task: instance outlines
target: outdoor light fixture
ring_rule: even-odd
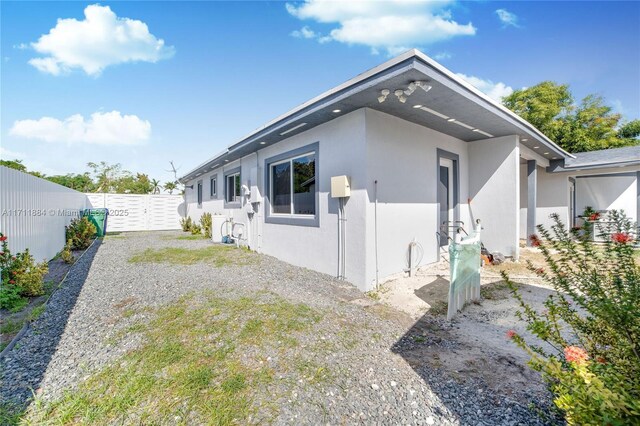
[[[402,90],[400,89],[396,89],[394,93],[395,95],[401,103],[405,103],[407,99],[407,97],[403,94],[406,93]]]
[[[226,162],[229,162],[229,160],[227,159],[223,160]]]
[[[424,106],[420,108],[420,109],[430,113],[434,115],[444,119],[448,119],[448,121],[453,120],[455,119],[449,119],[449,117],[439,112]]]
[[[540,147],[538,146],[534,146],[534,149],[538,149]]]
[[[281,137],[282,136],[300,128],[307,125],[306,121],[305,123],[301,123],[287,130],[280,133]]]
[[[524,142],[528,141],[528,139],[526,138],[522,138],[524,139],[520,139]]]
[[[428,86],[424,81],[414,81],[409,84],[407,89],[403,91],[405,95],[408,96],[412,95],[417,88],[420,88],[427,92],[432,88],[429,84]]]
[[[388,89],[384,89],[380,91],[381,95],[377,98],[379,103],[383,103],[386,99],[390,92]]]
[[[422,108],[422,105],[418,104],[419,105],[415,105],[412,107],[417,109],[418,108]]]
[[[185,188],[193,189],[193,185],[185,185]]]
[[[450,118],[446,121],[450,122],[454,122],[455,120],[455,118]]]
[[[260,145],[264,145],[267,143],[265,141],[261,141],[260,144]]]
[[[335,113],[339,113],[342,111],[339,109],[335,109],[331,112]]]

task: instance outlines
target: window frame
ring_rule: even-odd
[[[265,179],[265,223],[284,224],[291,225],[319,227],[319,160],[320,156],[319,149],[319,141],[269,158],[264,161]],[[293,160],[305,157],[312,154],[315,156],[315,214],[299,214],[293,213],[294,205],[294,192],[293,188],[294,176]],[[290,163],[290,193],[291,213],[273,213],[272,205],[271,201],[273,197],[272,167],[286,163]]]
[[[203,198],[203,180],[198,180],[196,183],[196,194],[197,204],[198,208],[202,208]]]
[[[236,200],[232,201],[228,201],[228,178],[232,176],[237,176],[240,181],[240,185],[242,185],[242,181],[241,168],[237,167],[238,168],[231,169],[224,172],[224,208],[241,208],[241,198],[240,198],[242,194],[235,194],[235,188],[234,193]]]
[[[210,198],[212,199],[216,199],[217,197],[217,174],[213,174],[215,175],[210,176],[209,181],[210,179]]]

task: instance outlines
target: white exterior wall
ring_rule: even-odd
[[[553,213],[557,213],[564,224],[570,224],[569,216],[570,212],[569,178],[574,178],[576,182],[576,207],[575,215],[580,215],[586,206],[590,206],[597,210],[623,209],[629,218],[633,221],[638,221],[638,189],[637,174],[640,170],[640,167],[609,168],[594,170],[586,170],[577,172],[549,173],[539,170],[538,177],[538,189],[537,222],[549,228],[554,222],[548,217]],[[615,176],[622,173],[632,173],[632,176]]]
[[[537,225],[541,224],[549,229],[554,223],[550,216],[552,214],[557,214],[562,222],[568,227],[570,222],[569,217],[569,201],[570,197],[568,176],[560,174],[550,174],[543,170],[538,170],[537,191],[537,202],[536,217]]]
[[[633,221],[637,221],[637,202],[638,188],[637,175],[635,172],[622,175],[618,174],[600,176],[576,177],[576,208],[578,215],[582,212],[586,206],[590,206],[596,210],[623,210],[627,216]]]
[[[469,194],[471,201],[472,220],[481,219],[483,230],[482,239],[488,250],[500,252],[507,256],[519,257],[520,217],[520,168],[519,141],[517,136],[506,136],[471,142],[468,144],[469,166]]]
[[[550,216],[552,214],[557,214],[562,222],[569,225],[569,183],[567,175],[547,173],[544,167],[538,167],[537,172],[536,225],[543,224],[548,230],[554,223]],[[520,222],[519,231],[520,238],[525,240],[529,237],[527,233],[528,195],[527,168],[527,164],[520,164]]]
[[[186,183],[195,187],[186,191],[187,214],[197,221],[204,212],[233,216],[234,220],[248,224],[248,215],[243,208],[224,209],[224,172],[241,166],[241,182],[248,186],[251,179],[252,192],[264,190],[264,163],[266,159],[314,143],[319,142],[317,165],[319,200],[317,207],[320,227],[265,223],[264,202],[261,196],[259,206],[251,224],[251,246],[258,251],[278,258],[295,265],[305,267],[335,276],[338,268],[338,200],[330,198],[330,177],[340,175],[351,176],[351,196],[345,204],[346,226],[346,279],[364,289],[366,268],[365,249],[366,240],[365,215],[367,199],[365,173],[365,110],[361,109],[340,117],[251,154],[210,173],[206,173]],[[212,173],[218,175],[218,199],[210,199],[209,183]],[[197,205],[196,183],[199,179],[203,179],[203,201],[201,209]]]
[[[28,248],[30,252],[37,261],[48,260],[54,257],[65,245],[65,228],[72,219],[79,216],[79,211],[87,207],[87,196],[82,193],[20,171],[0,166],[0,231],[7,236],[9,247],[13,253],[22,252]]]
[[[380,280],[404,271],[408,266],[407,258],[409,244],[414,238],[424,249],[421,265],[438,261],[438,240],[436,234],[438,230],[437,171],[437,150],[441,149],[459,155],[460,182],[459,186],[460,218],[469,230],[468,197],[468,162],[467,143],[436,131],[375,110],[366,109],[367,166],[367,182],[368,196],[366,241],[367,261],[366,283],[368,288],[373,288],[375,280],[375,215],[374,211],[375,193],[374,181],[378,180],[378,267]]]

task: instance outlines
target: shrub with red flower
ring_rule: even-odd
[[[600,219],[600,213],[596,212],[597,213],[593,213],[589,216],[589,220],[592,221],[596,221]]]
[[[611,236],[612,241],[616,243],[623,244],[629,243],[629,242],[633,241],[633,237],[630,234],[622,232],[616,232],[618,233],[613,233]]]
[[[535,247],[539,247],[541,245],[541,241],[539,237],[535,234],[533,234],[529,236],[529,241],[530,239],[531,246]]]
[[[569,346],[564,348],[564,352],[565,358],[568,362],[574,362],[577,364],[581,364],[587,361],[589,357],[586,351],[580,347],[574,346]]]
[[[3,235],[0,234],[0,242],[3,242],[7,240],[7,237]]]
[[[509,339],[513,339],[517,334],[514,330],[508,330],[506,333],[506,337]]]

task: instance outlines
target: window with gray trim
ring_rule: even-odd
[[[228,203],[240,203],[241,187],[241,180],[240,171],[226,175],[225,176],[225,201]]]
[[[217,178],[215,177],[211,177],[210,180],[210,197],[212,198],[216,198],[217,196]]]
[[[271,216],[316,216],[316,153],[312,151],[297,156],[274,162],[269,164],[270,194]]]
[[[200,207],[202,205],[203,193],[202,188],[203,184],[202,181],[198,181],[197,184],[197,205]]]

